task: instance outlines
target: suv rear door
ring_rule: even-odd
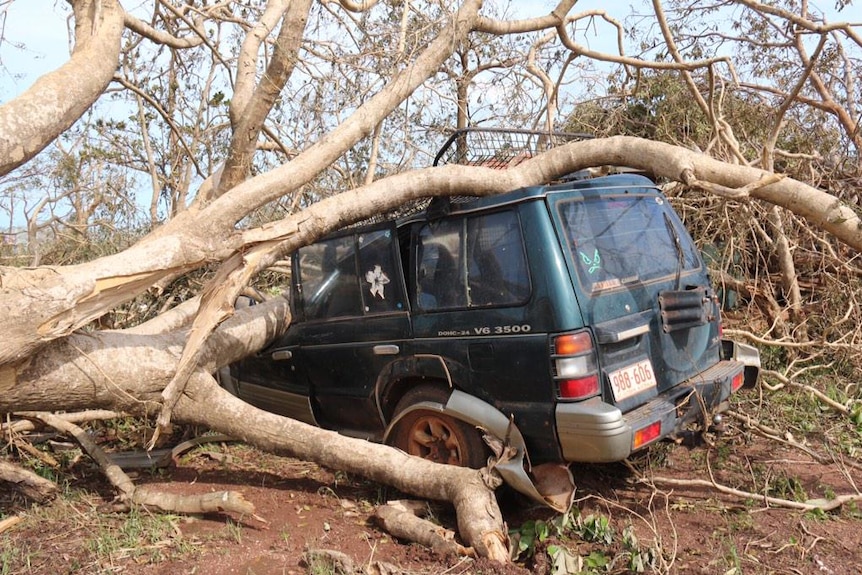
[[[598,345],[600,366],[605,376],[605,399],[626,412],[711,366],[719,360],[718,311],[712,297],[705,269],[690,237],[664,197],[651,187],[630,185],[603,190],[585,189],[579,193],[551,195],[552,211],[562,242],[568,249],[571,276],[587,324],[591,325]]]

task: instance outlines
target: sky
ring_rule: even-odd
[[[69,34],[67,30],[67,17],[70,11],[66,2],[59,0],[18,0],[0,9],[0,23],[3,33],[0,48],[0,101],[6,101],[25,90],[41,75],[62,65],[69,57]]]
[[[72,21],[69,17],[71,10],[65,0],[15,0],[8,2],[0,1],[0,103],[10,100],[24,91],[41,75],[57,68],[67,60],[70,52],[70,36],[68,28]],[[615,18],[622,20],[626,14],[635,10],[648,11],[642,0],[636,0],[615,5],[599,0],[580,0],[573,11],[578,12],[590,9],[605,9]],[[598,32],[591,28],[587,38],[580,37],[575,40],[582,42],[599,51],[613,52],[615,48],[615,38],[611,28],[605,24],[600,26]],[[545,15],[557,4],[557,0],[512,0],[513,8],[518,17]],[[812,3],[812,8],[825,9],[831,21],[837,21],[850,19],[862,21],[862,14],[858,7],[850,6],[840,14],[835,12],[831,0],[823,2]],[[123,4],[128,10],[146,4],[139,0],[124,0]],[[5,228],[5,222],[0,221],[0,230]]]

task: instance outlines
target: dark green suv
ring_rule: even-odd
[[[660,439],[677,435],[693,422],[710,423],[735,389],[755,383],[760,365],[756,348],[721,339],[719,306],[700,255],[676,214],[652,181],[640,175],[620,174],[527,188],[494,197],[436,202],[422,213],[396,221],[342,232],[299,250],[293,256],[291,303],[294,319],[286,335],[255,356],[232,366],[229,387],[241,398],[265,409],[354,436],[390,443],[409,453],[442,462],[480,467],[489,455],[482,431],[513,448],[517,455],[497,468],[512,487],[544,501],[539,463],[616,462]]]

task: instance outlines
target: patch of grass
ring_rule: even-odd
[[[229,518],[228,518],[226,522],[226,526],[227,534],[228,538],[238,544],[242,544],[243,532],[243,526]]]
[[[151,563],[159,562],[165,558],[164,552],[172,546],[171,536],[175,531],[176,516],[160,514],[152,514],[134,509],[123,515],[106,516],[95,525],[93,537],[87,541],[87,546],[96,558],[112,563],[125,558],[145,559]]]
[[[744,532],[752,530],[755,524],[754,519],[749,512],[740,510],[741,511],[731,511],[727,519],[727,524],[729,532],[732,533]]]
[[[0,575],[9,575],[15,571],[18,565],[28,570],[32,569],[32,560],[29,550],[10,545],[4,545],[0,550]]]
[[[716,554],[715,559],[710,562],[711,572],[720,573],[727,575],[743,575],[742,560],[736,542],[732,533],[728,529],[721,527],[712,532],[711,538],[717,542],[721,549],[720,554]]]
[[[734,575],[742,575],[743,572],[742,567],[742,562],[738,550],[734,541],[729,540],[726,545],[725,559],[730,568],[726,573]]]
[[[798,478],[781,473],[770,481],[766,486],[765,495],[799,502],[803,502],[810,499],[802,484]]]
[[[23,519],[12,531],[3,534],[4,541],[0,548],[0,575],[31,573],[94,573],[121,570],[125,561],[154,564],[179,555],[195,551],[194,544],[179,537],[176,526],[177,516],[165,514],[151,514],[141,510],[133,510],[128,513],[107,513],[99,508],[100,499],[79,488],[73,488],[47,505],[31,505]]]

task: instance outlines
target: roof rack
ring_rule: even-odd
[[[502,169],[516,166],[522,162],[554,147],[568,143],[593,138],[591,134],[519,129],[471,127],[455,130],[438,152],[433,162],[434,166],[449,164],[479,166]]]

